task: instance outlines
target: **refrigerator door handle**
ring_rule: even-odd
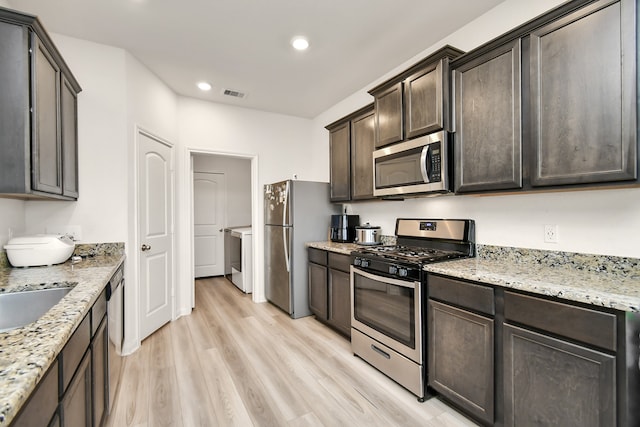
[[[283,227],[283,234],[282,232],[283,238],[283,242],[285,259],[287,271],[288,272],[290,273],[290,257],[289,253],[288,242],[287,231],[289,231],[289,227]]]
[[[290,260],[288,244],[287,231],[287,220],[289,207],[288,202],[289,194],[290,190],[289,181],[286,181],[285,186],[285,191],[283,201],[283,213],[282,218],[283,224],[283,240],[284,250],[287,272],[290,272]]]

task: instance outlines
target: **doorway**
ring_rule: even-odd
[[[194,278],[213,276],[220,276],[224,274],[224,253],[223,236],[225,228],[251,226],[253,214],[252,191],[252,158],[218,154],[192,153],[193,191],[193,242]]]

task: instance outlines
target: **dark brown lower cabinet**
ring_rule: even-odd
[[[613,310],[567,300],[526,293],[430,273],[427,277],[428,384],[446,399],[482,424],[505,426],[621,427],[640,425],[640,381],[638,337],[640,333],[640,314]]]
[[[450,401],[481,422],[492,425],[495,418],[496,384],[494,379],[496,370],[494,319],[496,312],[494,291],[492,287],[447,277],[429,275],[427,280],[428,304],[427,311],[428,361],[428,384]]]
[[[328,269],[326,265],[321,265],[309,262],[308,268],[309,276],[309,302],[310,310],[315,314],[317,318],[326,320],[328,315],[327,285],[328,281],[327,273]]]
[[[615,385],[615,356],[611,355],[515,326],[504,325],[505,426],[521,426],[526,425],[578,427],[599,426],[616,426]]]
[[[494,420],[494,320],[490,318],[429,299],[428,306],[428,331],[429,339],[428,368],[429,385],[448,399],[474,416],[488,424],[493,424]]]
[[[341,333],[350,337],[351,331],[350,272],[350,256],[309,247],[308,251],[309,297],[309,305],[311,310],[315,315],[317,319],[329,325]]]
[[[108,377],[109,373],[108,369],[108,343],[107,320],[105,315],[93,338],[91,346],[92,364],[92,384],[93,426],[98,427],[102,426],[108,414]]]
[[[11,427],[24,427],[54,425],[59,425],[53,423],[58,416],[54,416],[58,402],[58,363],[55,361],[38,385],[36,389],[32,394],[29,400],[23,407],[18,415],[13,421]],[[51,420],[51,425],[47,423]]]
[[[61,418],[63,427],[92,427],[91,378],[91,352],[89,349],[85,354],[62,399],[61,404]]]
[[[330,268],[329,271],[329,281],[328,294],[329,300],[328,323],[345,335],[350,336],[351,330],[351,313],[350,290],[350,275],[346,272]]]

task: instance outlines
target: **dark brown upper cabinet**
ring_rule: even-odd
[[[458,66],[453,72],[455,100],[455,151],[455,190],[459,193],[470,191],[522,188],[521,81],[520,65],[521,61],[520,39],[518,39]]]
[[[39,21],[36,17],[0,7],[0,91],[3,95],[0,99],[0,127],[3,131],[3,136],[0,140],[0,196],[27,199],[54,199],[75,200],[78,196],[77,155],[77,96],[81,88]]]
[[[330,134],[330,198],[332,202],[338,202],[373,199],[373,159],[372,154],[374,150],[374,120],[373,103],[359,110],[334,122],[326,127]]]
[[[634,18],[636,14],[634,1],[622,0],[618,1],[599,1],[532,32],[530,38],[531,137],[532,145],[531,170],[531,185],[536,186],[594,183],[637,179],[636,90],[636,39]]]
[[[374,116],[373,106],[369,105],[351,120],[351,200],[364,200],[373,198],[373,159],[372,154],[375,147]]]
[[[351,199],[350,186],[351,162],[350,163],[351,152],[350,143],[351,137],[350,122],[346,121],[335,126],[327,127],[330,132],[330,200],[333,202],[348,201]]]
[[[636,183],[638,176],[637,101],[636,76],[636,2],[632,0],[575,0],[563,4],[451,62],[455,124],[455,191],[459,193],[489,191],[505,191],[596,186]]]
[[[450,108],[449,61],[464,53],[452,46],[445,46],[405,71],[370,90],[369,93],[374,96],[375,120],[375,147],[379,148],[391,144],[443,129],[449,130]]]

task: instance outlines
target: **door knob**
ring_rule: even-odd
[[[144,244],[141,246],[141,250],[143,251],[147,251],[151,249],[151,246]]]

